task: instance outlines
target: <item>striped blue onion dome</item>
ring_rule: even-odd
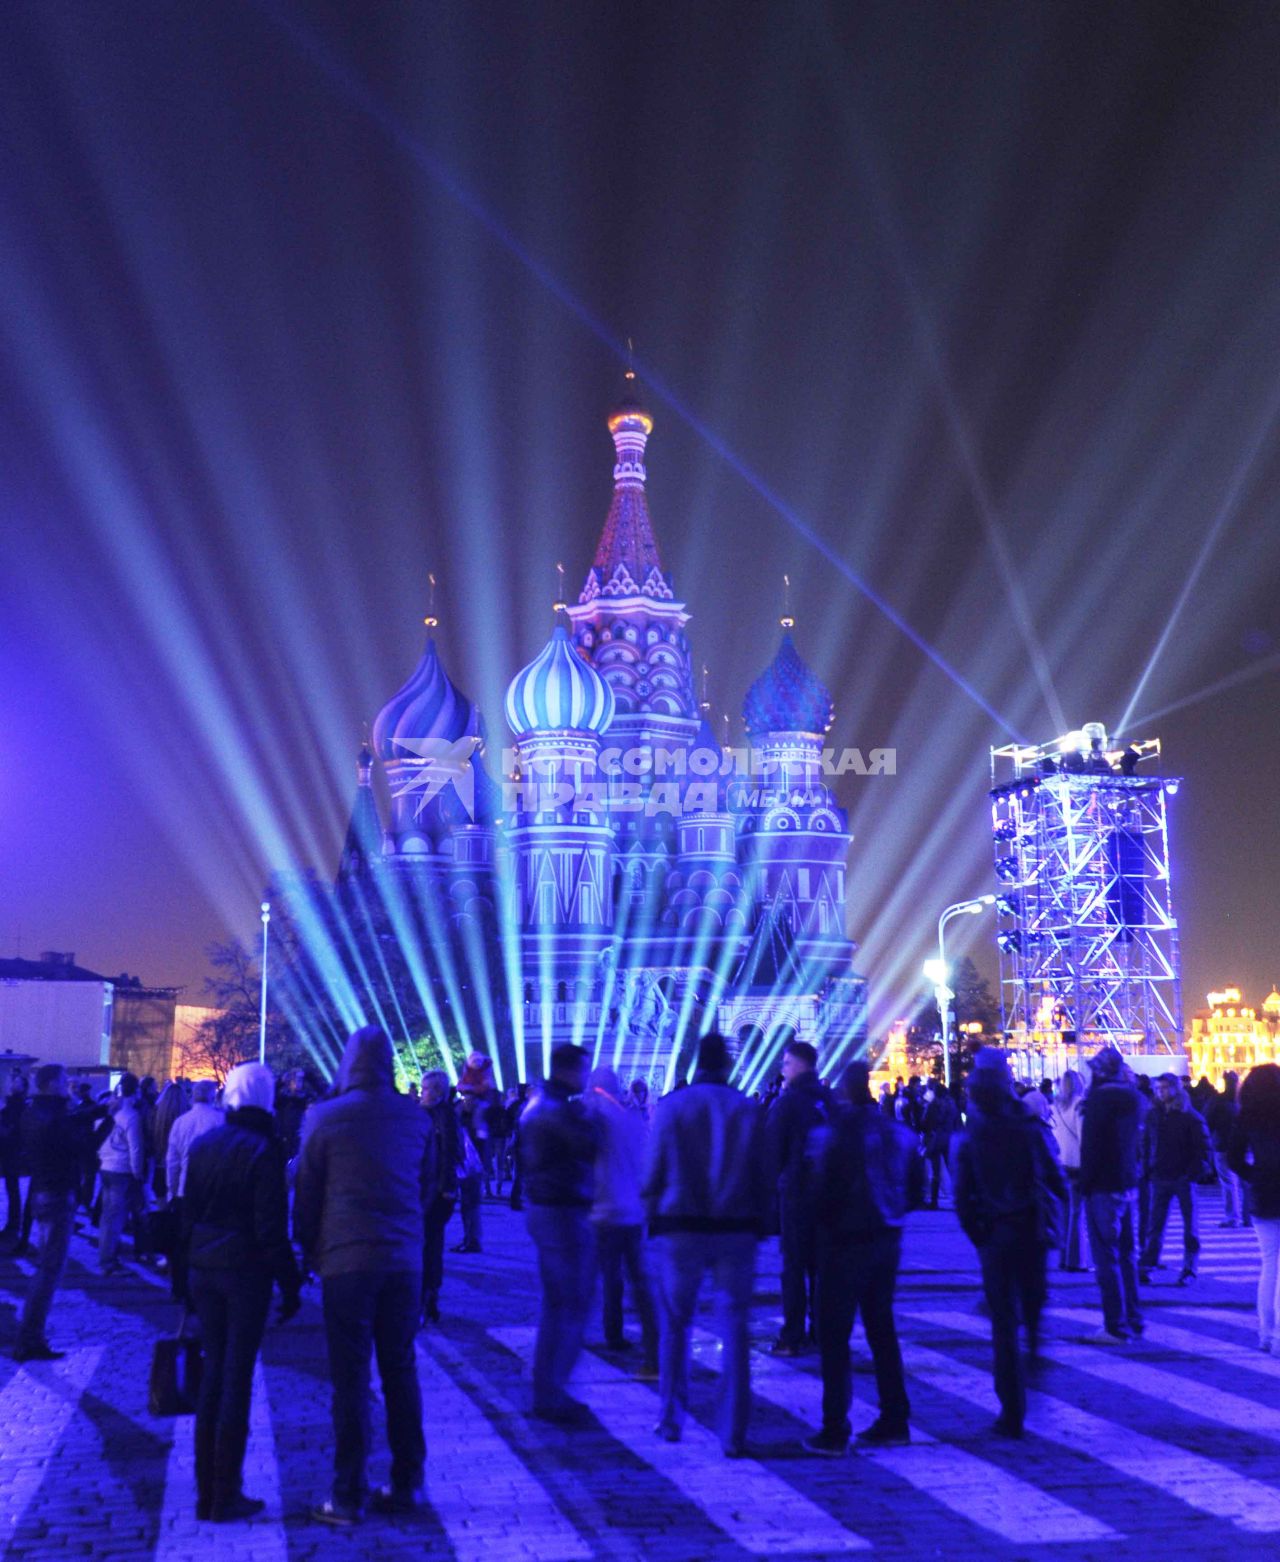
[[[793,732],[826,735],[834,719],[834,707],[831,695],[799,656],[789,632],[784,632],[779,649],[772,663],[749,689],[743,704],[743,714],[748,735],[756,736],[771,732]]]
[[[409,757],[410,751],[400,746],[401,739],[411,742],[439,739],[455,742],[463,736],[477,732],[477,712],[471,701],[457,689],[444,671],[433,637],[428,636],[420,661],[409,679],[381,710],[373,725],[373,747],[383,762]]]
[[[615,706],[613,694],[607,683],[574,647],[565,628],[558,624],[543,651],[510,682],[505,701],[506,720],[516,737],[539,731],[574,730],[603,734],[613,718]]]

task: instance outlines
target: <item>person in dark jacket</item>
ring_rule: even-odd
[[[457,1165],[459,1124],[449,1097],[449,1079],[443,1071],[435,1070],[424,1074],[421,1085],[421,1107],[427,1117],[434,1137],[433,1176],[426,1203],[422,1293],[421,1322],[440,1322],[439,1296],[443,1281],[445,1231],[458,1197]]]
[[[1204,1115],[1212,1138],[1215,1168],[1223,1198],[1223,1217],[1219,1223],[1224,1228],[1231,1229],[1246,1223],[1242,1202],[1241,1181],[1231,1169],[1228,1160],[1228,1152],[1238,1114],[1239,1075],[1234,1071],[1224,1073],[1222,1093],[1217,1093],[1208,1101]]]
[[[519,1143],[528,1229],[537,1251],[542,1296],[533,1366],[533,1414],[540,1419],[570,1424],[586,1420],[586,1410],[566,1392],[567,1382],[581,1349],[594,1298],[597,1265],[595,1240],[589,1217],[593,1201],[597,1132],[581,1098],[586,1085],[589,1055],[581,1048],[564,1042],[551,1050],[551,1073],[520,1119]]]
[[[1262,1261],[1257,1290],[1257,1307],[1260,1348],[1280,1358],[1280,1067],[1272,1062],[1254,1067],[1246,1077],[1239,1092],[1239,1112],[1234,1123],[1227,1157],[1231,1169],[1247,1186],[1251,1195],[1252,1222]]]
[[[1170,1205],[1176,1198],[1182,1216],[1184,1257],[1178,1284],[1183,1285],[1195,1278],[1200,1243],[1196,1227],[1195,1183],[1212,1169],[1212,1147],[1205,1120],[1192,1106],[1176,1073],[1161,1074],[1156,1086],[1157,1106],[1147,1114],[1143,1129],[1143,1159],[1151,1181],[1152,1201],[1148,1239],[1139,1261],[1139,1280],[1147,1284],[1150,1271],[1159,1261]]]
[[[780,1332],[771,1349],[774,1355],[793,1357],[811,1349],[817,1335],[815,1302],[816,1240],[812,1194],[807,1185],[806,1146],[811,1133],[830,1119],[829,1099],[816,1071],[818,1055],[813,1045],[797,1039],[793,1030],[783,1047],[781,1070],[785,1087],[767,1111],[766,1125],[773,1163],[778,1169],[778,1199],[782,1269],[781,1285],[783,1318]]]
[[[6,1220],[0,1239],[20,1242],[22,1222],[21,1178],[22,1166],[21,1123],[28,1101],[28,1084],[25,1076],[15,1074],[10,1081],[9,1091],[0,1110],[0,1174],[3,1178],[7,1201]]]
[[[915,1136],[904,1126],[886,1117],[871,1098],[868,1066],[860,1061],[847,1068],[841,1086],[844,1102],[829,1128],[817,1130],[810,1141],[811,1175],[817,1236],[819,1332],[823,1388],[823,1426],[804,1446],[808,1451],[835,1458],[846,1452],[850,1433],[851,1386],[849,1345],[854,1319],[860,1313],[873,1360],[879,1403],[879,1418],[858,1436],[858,1445],[876,1447],[909,1443],[909,1407],[893,1309],[906,1213],[922,1201],[924,1174]]]
[[[1047,1255],[1056,1242],[1066,1188],[1051,1133],[1043,1119],[1026,1111],[1016,1094],[1006,1058],[999,1049],[987,1047],[978,1051],[969,1081],[970,1118],[955,1148],[953,1173],[956,1209],[962,1227],[979,1252],[984,1292],[992,1323],[995,1389],[1002,1409],[994,1428],[1002,1436],[1021,1438],[1026,1408],[1025,1376],[1019,1349],[1019,1322],[1024,1326],[1030,1355],[1036,1357],[1040,1318],[1047,1292]]]
[[[1079,1188],[1084,1201],[1090,1243],[1105,1321],[1095,1340],[1100,1343],[1124,1342],[1144,1332],[1139,1300],[1136,1258],[1141,1129],[1145,1108],[1142,1095],[1116,1047],[1104,1046],[1090,1061],[1090,1084],[1082,1108]]]
[[[757,1246],[768,1225],[770,1204],[776,1181],[761,1107],[728,1082],[732,1062],[725,1038],[713,1032],[702,1038],[693,1083],[664,1097],[654,1113],[643,1194],[656,1256],[655,1277],[660,1303],[659,1383],[660,1417],[656,1431],[667,1441],[679,1440],[687,1413],[691,1328],[703,1279],[709,1269],[719,1294],[723,1365],[718,1431],[726,1457],[744,1457],[750,1408],[750,1358],[749,1317]]]
[[[275,1082],[270,1069],[250,1062],[231,1070],[225,1085],[226,1124],[196,1140],[189,1159],[182,1209],[191,1297],[200,1320],[205,1363],[198,1396],[195,1431],[197,1518],[223,1522],[252,1517],[265,1503],[242,1492],[242,1470],[248,1435],[254,1368],[265,1329],[274,1281],[281,1291],[281,1321],[299,1310],[301,1278],[288,1236],[288,1205],[284,1154],[275,1136],[272,1112]]]
[[[392,1458],[390,1486],[373,1493],[373,1505],[385,1511],[412,1512],[420,1506],[426,1453],[415,1343],[422,1302],[422,1271],[427,1209],[437,1178],[434,1134],[427,1114],[396,1089],[393,1048],[384,1030],[371,1025],[355,1032],[347,1044],[332,1098],[316,1103],[307,1115],[296,1177],[295,1228],[308,1269],[321,1276],[335,1428],[335,1470],[332,1496],[311,1510],[318,1520],[344,1527],[362,1519],[367,1493],[371,1355],[376,1351]]]
[[[21,1127],[25,1162],[30,1172],[29,1200],[32,1207],[38,1254],[35,1272],[27,1289],[14,1356],[18,1362],[59,1359],[66,1353],[51,1348],[45,1331],[54,1294],[65,1267],[73,1227],[78,1187],[85,1156],[92,1141],[92,1122],[71,1110],[68,1076],[59,1064],[46,1064],[35,1072],[36,1093],[23,1114]]]
[[[929,1207],[937,1210],[943,1176],[949,1172],[951,1137],[960,1128],[960,1114],[945,1082],[931,1081],[925,1092],[925,1105],[922,1123],[924,1153],[930,1169]]]

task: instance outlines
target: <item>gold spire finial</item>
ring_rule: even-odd
[[[790,610],[790,583],[789,574],[784,574],[783,578],[784,590],[784,610],[779,622],[784,629],[788,630],[794,627],[795,621]]]
[[[436,578],[432,572],[428,572],[429,592],[428,614],[424,619],[425,626],[429,629],[433,629],[438,626],[438,619],[435,615],[435,602]]]
[[[557,585],[556,596],[553,606],[553,613],[558,614],[566,611],[567,606],[565,598],[564,585],[564,565],[558,561],[555,567],[557,575]]]
[[[701,694],[700,707],[704,714],[709,714],[711,708],[708,696],[708,685],[709,669],[704,663],[701,669]]]

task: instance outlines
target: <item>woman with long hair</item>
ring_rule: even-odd
[[[161,1092],[154,1110],[152,1129],[152,1140],[154,1151],[153,1192],[161,1203],[173,1195],[166,1185],[166,1165],[169,1140],[173,1125],[189,1108],[190,1103],[182,1086],[175,1081],[169,1081]]]
[[[1257,1305],[1260,1348],[1280,1358],[1280,1065],[1269,1063],[1252,1068],[1239,1089],[1239,1110],[1227,1154],[1229,1168],[1249,1186],[1252,1208],[1252,1222],[1261,1257]]]
[[[1050,1114],[1050,1124],[1058,1149],[1068,1188],[1067,1221],[1061,1256],[1060,1267],[1064,1272],[1079,1273],[1086,1267],[1081,1263],[1082,1249],[1083,1200],[1080,1190],[1080,1157],[1084,1085],[1079,1072],[1069,1069],[1063,1073]]]

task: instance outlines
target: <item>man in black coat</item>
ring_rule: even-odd
[[[969,1119],[954,1152],[954,1193],[958,1218],[980,1257],[984,1292],[991,1318],[995,1388],[1002,1409],[994,1428],[999,1435],[1021,1438],[1026,1406],[1025,1380],[1018,1340],[1019,1322],[1025,1327],[1029,1354],[1036,1356],[1040,1317],[1047,1294],[1047,1258],[1068,1193],[1048,1124],[1025,1110],[1016,1094],[1006,1058],[999,1049],[979,1049],[969,1081]]]
[[[854,1319],[860,1312],[876,1375],[880,1416],[856,1440],[864,1447],[896,1446],[909,1442],[909,1406],[893,1308],[906,1213],[921,1202],[925,1173],[915,1137],[908,1128],[885,1116],[871,1098],[868,1065],[856,1062],[847,1069],[841,1087],[844,1099],[829,1129],[816,1132],[809,1147],[819,1263],[817,1296],[823,1389],[823,1426],[803,1444],[808,1451],[834,1458],[847,1452],[851,1390],[849,1343]]]
[[[782,1070],[784,1089],[767,1111],[766,1124],[772,1162],[778,1169],[778,1193],[782,1271],[782,1328],[771,1349],[776,1356],[798,1356],[810,1348],[817,1334],[815,1306],[816,1246],[812,1189],[807,1185],[806,1148],[811,1133],[828,1122],[830,1114],[828,1096],[816,1072],[818,1053],[811,1044],[796,1039],[793,1031],[783,1047]]]
[[[332,1496],[313,1509],[313,1517],[334,1525],[350,1526],[362,1519],[367,1492],[371,1355],[376,1351],[392,1457],[390,1485],[373,1494],[373,1505],[385,1511],[412,1511],[420,1505],[426,1453],[415,1343],[422,1302],[422,1272],[427,1210],[436,1183],[435,1136],[426,1113],[396,1089],[393,1051],[386,1033],[372,1025],[354,1033],[347,1045],[333,1098],[316,1103],[307,1115],[296,1180],[295,1229],[309,1269],[320,1275],[333,1395],[335,1470]]]
[[[92,1122],[71,1111],[68,1074],[59,1064],[47,1064],[35,1071],[36,1094],[23,1114],[21,1124],[23,1154],[31,1176],[28,1198],[33,1214],[38,1252],[36,1267],[26,1294],[14,1356],[18,1362],[60,1359],[65,1353],[51,1348],[45,1331],[52,1300],[66,1263],[82,1166],[92,1139]]]
[[[1091,1250],[1103,1308],[1104,1324],[1096,1339],[1098,1343],[1123,1342],[1143,1333],[1135,1257],[1141,1168],[1140,1141],[1144,1107],[1142,1096],[1117,1048],[1105,1046],[1090,1061],[1091,1083],[1082,1107],[1081,1158],[1079,1185],[1085,1204]]]
[[[1176,1198],[1183,1220],[1184,1260],[1177,1284],[1184,1285],[1194,1278],[1200,1245],[1196,1227],[1195,1183],[1213,1170],[1212,1145],[1205,1120],[1190,1104],[1178,1075],[1166,1072],[1156,1082],[1157,1105],[1148,1113],[1143,1126],[1142,1153],[1152,1189],[1152,1203],[1148,1238],[1139,1263],[1139,1280],[1147,1284],[1150,1271],[1159,1261],[1170,1205]]]

